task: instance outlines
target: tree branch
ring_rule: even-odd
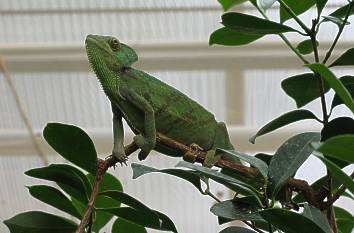
[[[117,161],[114,157],[110,157],[105,160],[98,159],[98,167],[95,181],[92,193],[86,210],[83,218],[76,233],[83,233],[89,222],[90,216],[92,212],[94,207],[94,203],[97,197],[101,183],[103,179],[103,176],[107,169],[116,165]],[[188,154],[188,157],[184,156],[185,160],[194,162],[203,163],[205,159],[206,155],[205,151],[190,147],[176,141],[160,133],[157,133],[157,142],[161,143],[180,152],[183,155]],[[302,193],[307,201],[312,205],[319,208],[320,204],[315,197],[315,192],[312,188],[306,181],[292,178],[290,178],[287,184],[291,189]],[[220,168],[227,168],[237,172],[247,177],[252,178],[259,176],[259,173],[257,169],[245,166],[241,164],[237,164],[224,159],[221,159],[214,165]],[[132,143],[125,147],[125,152],[128,157],[130,155],[139,148],[133,143]]]

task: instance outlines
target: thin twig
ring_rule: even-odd
[[[217,198],[214,194],[209,191],[207,191],[207,195],[214,199],[216,202],[220,203],[221,201],[221,200]]]
[[[105,160],[98,160],[98,167],[94,187],[86,210],[83,218],[76,233],[83,233],[89,222],[89,217],[92,212],[94,207],[94,203],[97,197],[104,173],[106,172],[108,168],[114,166],[117,162],[114,157],[110,157]],[[157,141],[165,145],[178,151],[183,155],[185,154],[194,155],[195,159],[193,160],[196,162],[203,163],[206,156],[206,152],[201,150],[196,150],[194,147],[192,148],[176,141],[160,133],[157,133]],[[287,184],[291,189],[302,193],[307,201],[313,206],[318,207],[320,204],[316,202],[315,193],[311,186],[305,181],[292,178],[290,178]],[[259,173],[257,169],[245,166],[241,164],[237,164],[224,159],[221,159],[214,165],[220,168],[227,168],[231,170],[235,171],[247,177],[252,178],[259,176]],[[130,155],[139,148],[133,143],[131,144],[125,147],[125,152],[128,157]]]
[[[334,40],[330,48],[326,54],[326,55],[322,63],[325,64],[327,64],[326,63],[330,57],[341,35],[348,21],[348,19],[350,15],[350,13],[354,5],[354,1],[351,1],[345,17]]]
[[[0,58],[0,70],[3,74],[9,86],[11,92],[15,100],[15,102],[21,117],[28,131],[33,145],[38,154],[41,158],[44,164],[44,165],[48,165],[48,160],[47,156],[43,151],[40,146],[39,140],[38,139],[34,132],[31,122],[24,109],[14,83],[13,82],[12,78],[6,64],[5,60],[1,57]]]

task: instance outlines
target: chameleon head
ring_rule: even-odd
[[[110,90],[114,89],[117,84],[117,79],[118,77],[117,72],[122,70],[125,67],[129,67],[138,60],[138,56],[134,50],[128,46],[124,44],[119,42],[119,40],[115,38],[110,36],[92,35],[87,35],[85,42],[86,51],[90,65],[93,70],[101,83],[106,93]]]

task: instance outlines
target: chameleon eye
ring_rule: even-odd
[[[120,44],[121,43],[117,40],[119,39],[113,38],[112,38],[110,42],[110,45],[113,50],[117,50],[119,48]]]

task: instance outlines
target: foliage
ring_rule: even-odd
[[[304,132],[290,138],[277,149],[274,155],[260,153],[254,156],[238,152],[218,149],[217,152],[229,158],[239,159],[251,166],[243,169],[252,169],[258,174],[250,177],[225,168],[217,170],[186,162],[179,162],[176,167],[162,170],[139,164],[132,164],[135,179],[143,175],[154,173],[171,175],[183,179],[192,185],[203,195],[208,195],[218,201],[209,211],[218,217],[220,225],[234,220],[243,221],[249,228],[232,226],[224,228],[220,233],[246,232],[287,232],[292,233],[305,232],[328,233],[332,232],[351,233],[354,225],[354,217],[347,211],[332,205],[339,197],[345,196],[353,200],[354,185],[353,174],[349,175],[345,172],[353,164],[354,150],[354,76],[336,77],[333,67],[354,66],[354,48],[349,49],[330,63],[332,53],[342,32],[349,23],[348,19],[354,12],[354,2],[350,1],[327,16],[322,14],[329,0],[218,0],[225,11],[235,6],[249,2],[259,13],[261,17],[237,12],[227,12],[221,16],[223,26],[210,35],[209,45],[239,46],[252,43],[271,34],[277,35],[304,64],[308,72],[285,78],[281,86],[284,91],[296,104],[297,108],[278,117],[261,128],[250,140],[253,144],[257,138],[293,123],[304,120],[310,120],[323,125],[321,132]],[[77,220],[82,218],[92,192],[97,168],[97,154],[94,146],[88,135],[76,126],[54,123],[50,123],[44,130],[44,136],[48,143],[63,157],[75,165],[57,164],[29,170],[25,174],[29,176],[54,182],[57,186],[36,185],[28,187],[30,194],[35,198],[71,216],[70,220],[56,215],[37,211],[21,213],[4,221],[12,233],[21,232],[74,232],[77,227]],[[172,220],[162,213],[152,209],[122,191],[122,186],[116,177],[106,173],[92,213],[92,232],[99,232],[114,217],[112,232],[146,232],[146,228],[177,232]],[[312,184],[310,191],[292,188],[290,184],[299,168],[313,154],[327,167],[327,175]],[[321,62],[318,48],[320,44],[317,35],[326,24],[331,23],[338,26],[338,33]],[[223,185],[236,193],[231,200],[217,200],[210,190],[209,179]],[[321,101],[322,119],[303,107],[317,99]],[[348,117],[331,118],[331,114],[338,105],[344,105],[352,114]],[[317,14],[311,22],[304,22],[299,16],[315,8]],[[267,11],[278,6],[280,19],[271,21],[267,16]],[[294,45],[286,38],[287,33],[296,33],[302,38]],[[328,112],[328,94],[331,90],[335,93]],[[312,189],[315,199],[308,198]],[[289,20],[295,21],[296,25],[288,25]]]

